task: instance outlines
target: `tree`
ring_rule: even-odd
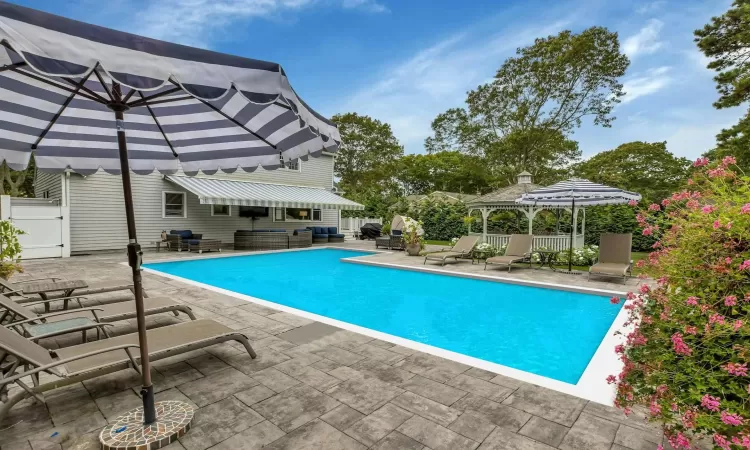
[[[585,161],[575,165],[573,171],[575,175],[599,183],[637,192],[650,202],[659,202],[676,190],[686,181],[691,164],[688,159],[675,156],[666,149],[666,142],[651,143],[636,141],[623,144],[614,149],[601,152]]]
[[[5,162],[0,163],[0,195],[9,195],[13,197],[33,197],[33,177],[35,169],[32,159],[27,169],[20,171],[15,171],[9,168]]]
[[[699,48],[711,61],[707,67],[718,72],[715,79],[720,97],[713,105],[718,109],[738,106],[750,100],[750,28],[750,0],[735,0],[731,8],[723,15],[712,18],[710,23],[695,32],[695,40]],[[735,126],[721,131],[717,136],[717,147],[706,154],[710,158],[720,159],[729,155],[735,156],[739,167],[746,171],[750,169],[750,114],[750,110]]]
[[[436,190],[472,194],[487,190],[489,182],[486,166],[480,157],[468,155],[455,151],[448,151],[429,154],[414,154],[406,155],[399,160],[398,180],[406,194],[428,194]]]
[[[367,212],[382,217],[387,213],[387,206],[395,202],[400,193],[394,175],[397,161],[403,154],[403,148],[395,137],[389,124],[355,113],[337,114],[331,119],[339,126],[342,142],[334,165],[334,174],[340,178],[339,185],[349,198],[364,204]]]
[[[540,182],[550,170],[558,170],[581,155],[576,143],[568,139],[568,134],[581,125],[584,117],[592,117],[594,124],[608,127],[615,118],[610,114],[624,93],[619,78],[623,76],[629,64],[627,57],[621,53],[617,34],[600,27],[592,27],[578,34],[567,31],[545,38],[536,39],[532,46],[517,49],[517,56],[507,59],[497,72],[493,81],[478,87],[467,95],[467,107],[452,109],[438,116],[432,123],[434,135],[425,141],[427,152],[454,150],[485,157],[501,183],[510,184],[520,170],[529,170]]]

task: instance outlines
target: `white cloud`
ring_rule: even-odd
[[[138,14],[138,19],[135,23],[141,24],[138,33],[155,38],[201,47],[208,47],[214,33],[226,32],[227,25],[237,21],[262,18],[269,19],[285,13],[296,12],[314,6],[336,6],[349,10],[359,10],[374,13],[390,12],[387,8],[376,0],[161,0],[149,2],[149,6]]]
[[[652,94],[661,90],[668,86],[672,82],[672,78],[669,73],[671,67],[665,66],[650,69],[646,72],[630,78],[623,83],[623,89],[626,94],[622,99],[622,103],[630,103],[638,98]]]
[[[632,60],[639,54],[650,54],[655,52],[663,47],[663,42],[659,41],[659,36],[664,24],[663,22],[657,19],[651,19],[638,33],[627,38],[623,43],[623,50],[628,57]]]
[[[663,0],[657,0],[655,1],[647,2],[640,5],[635,9],[636,13],[641,14],[647,14],[652,13],[659,10],[663,7],[666,2]]]

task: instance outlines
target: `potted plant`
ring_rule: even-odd
[[[402,232],[406,251],[411,256],[418,256],[424,245],[424,241],[423,237],[424,233],[421,222],[407,217],[403,217],[404,225]]]
[[[9,221],[0,221],[0,277],[8,280],[14,273],[24,271],[19,263],[22,249],[18,239],[19,235],[26,234],[23,230],[17,228]]]

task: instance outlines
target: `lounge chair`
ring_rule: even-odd
[[[589,280],[592,274],[614,277],[622,277],[625,281],[629,275],[632,275],[632,261],[631,257],[632,241],[632,234],[625,234],[605,233],[600,236],[599,258],[597,262],[589,268]]]
[[[80,308],[45,314],[38,314],[28,308],[37,304],[59,301],[61,299],[55,299],[22,305],[15,302],[4,295],[0,295],[0,324],[12,329],[36,341],[43,338],[79,331],[83,332],[83,340],[86,341],[86,330],[95,328],[98,334],[101,329],[108,336],[105,327],[99,327],[99,323],[107,323],[130,319],[136,317],[135,301],[128,301],[83,307],[78,297],[73,299]],[[190,307],[184,304],[180,304],[166,297],[144,298],[145,316],[170,312],[176,315],[181,311],[193,320],[197,320]]]
[[[429,260],[440,261],[444,266],[448,258],[454,258],[457,263],[458,258],[466,258],[471,256],[473,249],[479,238],[478,236],[462,236],[450,250],[427,254],[425,257],[424,264]]]
[[[66,281],[56,277],[48,277],[29,280],[24,280],[18,283],[13,283],[7,280],[0,278],[0,293],[13,298],[17,303],[26,303],[38,301],[40,298],[44,300],[49,299],[59,299],[70,298],[74,294],[77,296],[86,296],[127,290],[134,294],[134,288],[132,284],[95,287],[88,287],[88,283],[82,280]],[[68,301],[64,301],[63,309],[67,309]],[[44,310],[49,311],[47,304]],[[54,293],[61,293],[56,295],[49,295]],[[38,297],[33,297],[30,295],[38,295]]]
[[[48,350],[8,329],[0,326],[0,422],[4,419],[13,406],[26,398],[33,397],[44,403],[44,392],[70,385],[131,367],[140,372],[138,351],[131,351],[138,348],[138,333],[130,334],[56,350],[59,360],[54,360]],[[246,336],[212,320],[202,319],[148,330],[149,359],[153,361],[232,340],[240,342],[252,358],[257,357]],[[42,371],[57,376],[51,380],[42,384],[39,375]],[[8,386],[15,382],[22,390],[8,397]],[[30,377],[32,384],[26,383]]]
[[[496,256],[489,258],[485,261],[485,271],[488,264],[507,266],[510,273],[512,264],[517,263],[523,263],[527,262],[531,268],[531,253],[534,235],[525,234],[514,234],[510,237],[504,256]]]

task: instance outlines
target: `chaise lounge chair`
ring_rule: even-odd
[[[514,234],[510,237],[504,256],[496,256],[489,258],[485,261],[485,271],[488,264],[494,264],[508,267],[508,271],[510,272],[512,264],[528,262],[531,268],[531,253],[534,235],[525,234]]]
[[[38,314],[28,308],[37,304],[52,302],[62,300],[56,299],[21,305],[0,294],[0,325],[11,328],[35,341],[45,338],[77,331],[81,331],[85,343],[87,330],[96,328],[98,333],[102,329],[108,337],[105,328],[98,326],[102,323],[107,323],[136,318],[135,301],[127,301],[97,305],[90,307],[83,307],[78,296],[72,299],[80,308],[45,314]],[[176,315],[181,312],[189,316],[193,320],[197,320],[188,305],[178,303],[166,297],[144,298],[145,316],[170,312]]]
[[[599,259],[596,263],[589,268],[589,280],[592,274],[613,277],[622,277],[625,281],[629,275],[632,275],[632,261],[631,257],[632,241],[632,234],[625,234],[605,233],[600,236]]]
[[[74,293],[78,296],[86,296],[127,290],[134,294],[134,288],[132,284],[95,287],[89,288],[87,283],[82,280],[67,281],[56,277],[50,277],[28,280],[24,280],[18,283],[13,283],[4,279],[0,278],[0,293],[13,298],[17,303],[26,303],[38,301],[38,300],[71,298]],[[64,303],[63,309],[67,309],[68,302],[67,299]],[[45,305],[45,310],[49,312],[48,305]],[[38,297],[30,297],[30,295],[38,295]],[[56,295],[49,295],[54,293],[61,293]]]
[[[473,249],[479,238],[478,236],[462,236],[450,250],[427,254],[425,257],[424,264],[429,260],[440,261],[444,267],[447,258],[454,258],[457,263],[458,258],[466,258],[471,256]]]
[[[138,353],[131,350],[138,348],[138,333],[130,334],[56,350],[58,361],[52,358],[49,351],[9,329],[0,326],[0,422],[4,419],[13,406],[26,398],[33,397],[44,403],[43,393],[52,390],[94,378],[131,367],[140,372]],[[202,319],[148,330],[149,359],[153,361],[232,340],[241,343],[252,358],[257,357],[246,336],[212,320]],[[42,371],[57,376],[51,380],[42,384],[39,375]],[[8,386],[15,382],[22,390],[8,397]],[[27,384],[25,377],[30,377],[32,384]]]

